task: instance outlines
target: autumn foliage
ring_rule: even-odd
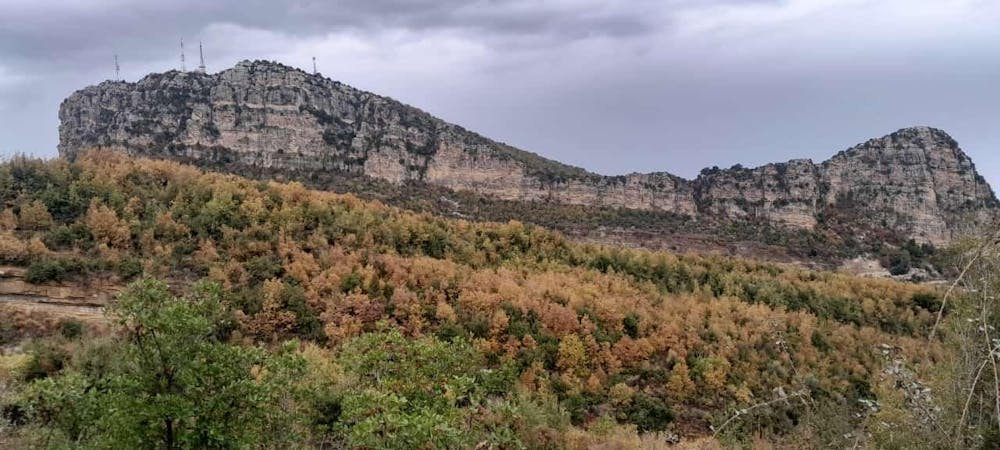
[[[115,272],[122,261],[137,261],[145,273],[187,285],[204,278],[224,286],[226,303],[238,312],[234,339],[247,344],[279,342],[293,337],[313,341],[335,351],[363,336],[390,328],[408,338],[463,342],[463,351],[476,351],[482,368],[514,370],[517,389],[531,396],[556,399],[579,427],[609,419],[647,431],[673,430],[702,435],[729,410],[772,398],[776,389],[807,389],[815,396],[846,404],[871,394],[870,377],[882,368],[874,350],[881,343],[905,349],[918,362],[933,363],[941,350],[916,338],[929,330],[939,305],[937,291],[915,285],[814,272],[782,265],[712,256],[681,255],[579,244],[544,229],[519,223],[476,223],[408,212],[341,194],[309,190],[297,183],[269,183],[206,172],[176,163],[138,159],[101,151],[83,155],[76,162],[17,160],[0,167],[0,195],[9,207],[0,214],[0,259],[23,264],[28,254],[45,254],[52,259],[83,258],[91,262],[66,277]]]

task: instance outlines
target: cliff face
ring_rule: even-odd
[[[279,64],[246,61],[218,74],[171,72],[151,75],[135,83],[107,82],[80,90],[64,101],[60,109],[60,154],[69,158],[91,147],[113,148],[132,154],[193,162],[207,167],[246,175],[275,174],[286,179],[318,179],[331,172],[368,176],[396,183],[419,181],[456,190],[467,190],[508,200],[543,201],[661,211],[714,219],[763,220],[793,227],[812,228],[832,216],[865,229],[886,228],[924,242],[946,243],[967,223],[987,220],[997,203],[991,189],[976,172],[973,164],[945,132],[929,128],[910,128],[861,144],[818,165],[803,159],[749,169],[706,170],[694,181],[663,173],[602,176],[549,160],[490,140],[407,105]]]

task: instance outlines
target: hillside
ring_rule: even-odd
[[[48,325],[8,304],[1,336],[6,342],[41,335],[24,358],[0,360],[0,383],[14,383],[0,401],[18,439],[36,437],[113,446],[163,426],[135,412],[116,417],[114,411],[146,411],[146,403],[126,401],[144,385],[120,384],[146,367],[130,359],[144,352],[133,343],[160,339],[136,322],[175,337],[163,342],[186,352],[220,352],[235,361],[253,357],[244,373],[256,375],[238,389],[268,389],[266,395],[234,397],[242,418],[282,432],[239,435],[258,444],[281,438],[318,447],[325,441],[358,448],[584,448],[601,443],[627,448],[701,439],[724,426],[720,439],[747,444],[754,436],[799,447],[850,447],[856,428],[900,419],[912,406],[890,389],[911,370],[924,371],[949,359],[942,343],[925,339],[942,301],[933,288],[715,256],[680,255],[575,243],[554,232],[522,223],[479,223],[410,212],[345,195],[203,171],[191,166],[100,151],[76,155],[74,162],[18,159],[0,166],[0,260],[25,269],[23,280],[40,286],[120,286],[142,276],[168,280],[175,299],[154,281],[130,285],[111,310],[125,327],[111,336],[80,333],[67,325]],[[237,418],[199,406],[230,388],[198,391],[198,380],[240,375],[240,364],[223,371],[191,374],[192,388],[163,391],[195,417]],[[886,415],[866,411],[875,400],[884,402]],[[191,434],[189,442],[209,442],[213,435]],[[211,365],[217,353],[196,353]],[[284,392],[282,386],[306,390],[298,394]],[[176,424],[198,430],[195,420]]]
[[[324,189],[360,188],[359,195],[371,196],[396,190],[398,203],[479,219],[515,218],[552,227],[594,241],[611,234],[624,243],[663,248],[698,249],[699,243],[723,250],[745,244],[778,244],[794,260],[814,259],[819,248],[851,248],[846,255],[830,255],[832,259],[879,252],[881,243],[900,246],[909,240],[941,246],[994,218],[997,200],[969,158],[944,131],[925,127],[908,128],[855,146],[821,163],[799,160],[753,168],[707,169],[692,181],[663,172],[604,177],[490,140],[396,101],[276,63],[245,61],[215,75],[177,71],[150,75],[135,83],[107,82],[78,91],[65,100],[60,110],[60,154],[71,159],[86,148],[106,147],[138,155],[189,162],[205,168],[270,179],[297,180]],[[596,226],[574,226],[573,207],[583,208],[586,216],[601,216]],[[480,208],[476,199],[463,199],[464,193],[477,193],[491,208]],[[540,219],[524,210],[547,210]],[[412,193],[442,189],[422,198]],[[813,243],[800,242],[804,231]]]

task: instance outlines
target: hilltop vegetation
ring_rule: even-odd
[[[582,245],[539,227],[517,223],[476,223],[409,212],[345,195],[309,190],[297,183],[268,183],[212,173],[175,163],[131,158],[112,152],[91,152],[72,162],[16,159],[0,167],[0,260],[27,267],[28,281],[83,283],[99,278],[133,282],[114,308],[118,332],[55,333],[0,376],[15,389],[0,399],[10,434],[24,444],[114,446],[143,435],[168,447],[343,446],[362,448],[580,448],[603,441],[623,447],[664,445],[676,435],[689,439],[707,436],[724,424],[719,437],[728,443],[748,443],[756,437],[795,446],[850,446],[879,395],[888,348],[916,370],[940,363],[947,355],[942,343],[926,339],[942,305],[939,291],[917,285],[809,271],[756,261]],[[141,329],[154,330],[177,350],[163,373],[227,368],[164,387],[164,374],[144,374]],[[284,430],[235,436],[226,424],[228,408],[238,408],[261,430]],[[221,384],[216,411],[194,404],[205,378]],[[165,393],[175,396],[161,404],[135,404],[111,414],[103,404]],[[14,340],[32,325],[18,320],[2,335]],[[250,392],[254,404],[226,403],[224,396]],[[181,338],[193,335],[210,336],[194,346]],[[185,369],[189,353],[205,364]],[[168,445],[164,417],[177,437]],[[173,294],[152,278],[168,281]]]

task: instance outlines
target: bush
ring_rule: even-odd
[[[73,319],[69,319],[60,323],[60,333],[64,338],[69,339],[75,339],[81,336],[83,332],[83,324],[78,321]]]
[[[14,325],[10,322],[9,318],[5,317],[5,319],[0,321],[0,345],[5,345],[14,341],[18,335],[18,331]]]
[[[83,260],[75,258],[63,259],[56,259],[46,258],[32,262],[27,271],[25,277],[26,281],[33,284],[39,284],[51,281],[62,281],[78,275],[85,274],[92,268],[98,268],[103,261],[97,261],[87,262]]]
[[[280,277],[284,272],[283,263],[280,258],[273,255],[266,255],[257,257],[250,260],[245,264],[246,269],[250,276],[252,283],[256,284],[271,279]]]
[[[131,280],[142,274],[144,270],[141,261],[131,258],[126,258],[119,261],[115,268],[116,273],[124,280]]]
[[[68,272],[60,260],[44,259],[31,263],[27,271],[25,277],[26,281],[33,284],[39,284],[51,281],[60,281],[66,278]]]
[[[54,342],[50,341],[33,344],[29,350],[32,357],[25,370],[25,379],[29,381],[33,380],[46,378],[54,375],[61,371],[70,360],[70,354],[63,348]]]
[[[387,332],[362,335],[345,346],[339,362],[344,368],[350,368],[359,385],[343,398],[340,417],[350,446],[365,448],[468,448],[476,444],[464,430],[463,419],[467,407],[482,406],[488,395],[498,394],[512,384],[512,377],[504,380],[491,379],[499,372],[483,370],[483,356],[461,338],[449,343],[433,338],[409,339],[395,330]],[[499,370],[500,378],[505,378],[506,372]]]
[[[43,230],[48,228],[53,224],[53,219],[46,207],[42,202],[36,200],[29,204],[21,206],[19,217],[19,227],[28,230]]]
[[[635,396],[632,402],[623,409],[624,420],[637,426],[640,431],[644,432],[665,430],[669,424],[673,421],[674,417],[673,413],[669,406],[661,399],[641,392],[638,392]]]
[[[625,331],[628,336],[634,339],[639,338],[639,318],[637,314],[631,313],[624,318],[623,322],[623,326]]]
[[[892,275],[903,275],[909,272],[912,266],[913,258],[908,250],[904,248],[901,249],[889,251],[883,254],[880,262],[882,263],[883,267],[887,268]]]
[[[938,295],[932,292],[919,292],[912,295],[912,302],[917,306],[928,311],[936,312],[942,307],[942,302]]]
[[[219,327],[225,327],[228,314],[221,302],[221,289],[214,285],[201,284],[193,288],[189,297],[174,298],[163,283],[144,279],[132,284],[121,294],[109,312],[123,325],[109,355],[94,355],[99,367],[73,366],[54,377],[68,362],[68,357],[60,347],[45,345],[36,349],[28,375],[40,380],[28,386],[24,401],[33,420],[73,442],[69,447],[100,448],[286,448],[301,440],[292,424],[301,421],[300,411],[285,401],[290,398],[290,387],[301,375],[305,363],[286,346],[271,354],[259,348],[231,345],[217,338]]]
[[[86,226],[80,223],[72,223],[74,224],[60,226],[44,235],[43,240],[47,247],[57,250],[67,250],[76,247],[82,250],[88,250],[94,247],[94,238]]]

